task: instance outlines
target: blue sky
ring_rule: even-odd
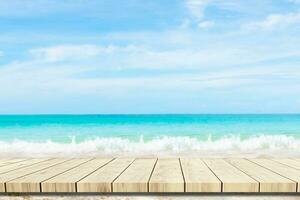
[[[300,0],[180,0],[130,0],[126,1],[104,0],[0,0],[0,113],[21,113],[25,114],[44,113],[197,113],[296,113],[300,111]]]

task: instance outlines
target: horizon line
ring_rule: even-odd
[[[95,115],[93,116],[100,115],[107,115],[105,116],[114,115],[299,115],[300,113],[4,113],[0,113],[0,116],[11,116],[15,115],[32,116],[36,116],[41,115],[39,116],[48,115],[83,115],[81,116],[88,115]]]

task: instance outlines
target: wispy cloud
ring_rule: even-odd
[[[190,11],[193,16],[199,19],[202,19],[204,15],[204,11],[206,6],[212,1],[210,0],[186,0],[186,3],[187,7]]]
[[[269,67],[255,67],[244,69],[232,68],[221,70],[212,69],[206,72],[200,71],[185,72],[181,74],[172,74],[145,76],[138,76],[130,77],[126,76],[108,77],[97,76],[85,77],[77,76],[83,73],[96,73],[95,68],[89,68],[89,67],[64,64],[59,65],[55,64],[45,65],[42,68],[38,62],[18,62],[6,66],[2,66],[0,70],[0,84],[8,87],[1,87],[1,92],[9,96],[9,94],[13,95],[32,94],[37,91],[48,94],[52,94],[59,91],[69,93],[75,92],[78,93],[97,93],[100,91],[110,92],[112,90],[127,92],[133,89],[154,90],[170,90],[174,91],[179,89],[185,91],[192,91],[210,88],[230,88],[231,86],[244,84],[254,86],[254,83],[258,85],[263,82],[271,82],[285,80],[291,81],[296,80],[300,80],[300,74],[297,70],[292,68],[286,70],[284,66],[278,66],[277,68]]]
[[[191,19],[185,19],[181,25],[181,27],[185,27],[183,28],[189,27],[192,25],[191,20],[195,21],[195,24],[197,24],[197,27],[200,28],[208,28],[213,26],[214,24],[214,22],[210,20],[205,20],[205,8],[213,1],[211,0],[186,0],[186,6],[190,13],[191,17]]]
[[[129,33],[106,37],[110,40],[114,40],[131,42],[134,44],[118,45],[113,44],[101,45],[90,44],[70,45],[58,45],[40,48],[33,48],[29,50],[30,59],[36,62],[51,63],[59,63],[77,65],[82,65],[91,67],[96,66],[100,69],[105,70],[126,70],[130,69],[143,70],[176,70],[203,69],[219,67],[231,67],[270,61],[270,60],[283,59],[300,55],[300,51],[298,47],[299,38],[289,38],[287,42],[285,38],[273,40],[273,38],[265,39],[264,44],[259,45],[255,44],[260,40],[250,42],[246,44],[239,42],[240,36],[221,37],[217,36],[207,36],[202,39],[198,37],[198,33],[188,33],[180,32],[154,33],[149,35],[143,34],[143,38],[134,33],[130,37]],[[278,48],[273,49],[271,44],[278,45]],[[235,37],[235,42],[233,42],[233,37]]]
[[[208,28],[214,26],[215,23],[212,21],[200,21],[202,22],[198,23],[198,27],[201,28]]]
[[[239,49],[224,47],[228,50],[225,51],[221,50],[217,50],[211,47],[203,48],[195,48],[194,46],[190,46],[190,48],[172,49],[168,49],[162,50],[154,48],[130,45],[125,47],[112,45],[104,46],[90,45],[62,45],[45,48],[29,49],[29,54],[33,57],[31,62],[43,64],[54,63],[60,63],[74,65],[83,65],[107,71],[135,69],[140,70],[150,69],[154,70],[191,69],[201,69],[209,67],[222,66],[227,66],[238,63],[233,59],[238,55],[241,57],[245,57],[242,62],[248,62],[254,58],[252,57],[246,58],[246,53]]]
[[[102,112],[101,108],[107,108],[108,112],[115,108],[119,112],[120,105],[138,112],[137,103],[143,107],[152,106],[150,111],[155,112],[161,108],[169,108],[165,111],[181,108],[185,111],[194,111],[199,104],[212,113],[218,104],[222,108],[230,104],[233,112],[236,108],[242,109],[241,103],[248,102],[244,108],[250,110],[259,106],[267,106],[279,98],[286,98],[284,103],[289,110],[300,111],[300,107],[292,106],[294,101],[298,101],[296,92],[300,86],[299,65],[300,61],[299,14],[298,0],[263,1],[259,0],[247,1],[225,0],[189,0],[169,2],[157,0],[142,2],[131,0],[122,5],[110,0],[68,0],[64,1],[54,0],[36,0],[28,1],[18,0],[0,1],[0,36],[2,56],[0,60],[0,85],[6,85],[0,88],[0,111],[17,109],[17,104],[21,109],[31,105],[40,111],[49,108],[50,111],[60,105],[62,110],[70,105],[70,110],[85,109],[89,104],[92,112]],[[233,106],[232,102],[238,102],[238,106]],[[174,107],[169,107],[171,101]],[[183,107],[181,102],[187,102]],[[257,102],[251,101],[256,98]],[[8,110],[6,105],[10,105]]]
[[[113,112],[113,110],[104,108],[114,107],[119,108],[114,112],[128,112],[132,109],[131,104],[137,101],[145,105],[150,105],[154,102],[161,102],[162,107],[170,109],[164,102],[174,99],[178,100],[187,98],[189,103],[193,102],[197,105],[205,105],[207,112],[212,112],[211,101],[220,95],[224,95],[229,99],[237,101],[246,96],[260,96],[266,103],[269,98],[273,99],[283,94],[292,95],[299,85],[300,75],[296,66],[276,65],[268,65],[241,67],[216,68],[211,65],[214,63],[225,64],[229,66],[235,63],[237,58],[242,59],[234,52],[231,58],[225,54],[217,55],[215,51],[207,52],[196,52],[182,51],[156,52],[137,47],[129,51],[126,47],[87,45],[62,45],[29,50],[32,54],[31,60],[14,62],[0,67],[0,84],[7,87],[0,87],[1,105],[5,105],[18,99],[22,99],[22,104],[35,105],[28,110],[23,108],[23,112],[34,112],[38,110],[42,112]],[[169,70],[168,73],[145,73],[128,76],[128,72],[133,70],[142,70]],[[148,110],[144,107],[139,110],[131,110],[131,112],[167,112],[167,110],[154,109]],[[119,65],[122,70],[113,72],[114,76],[107,76],[107,70],[114,68]],[[77,52],[84,47],[87,51],[90,47],[93,53],[88,53],[75,60],[83,51]],[[59,53],[62,48],[71,52],[67,54],[49,53],[57,49]],[[85,105],[84,109],[76,109],[84,104],[92,104],[90,111]],[[9,109],[21,112],[17,103]],[[174,65],[181,72],[174,74]],[[190,72],[185,66],[194,67]],[[7,107],[0,107],[3,113]],[[189,109],[188,107],[183,107],[182,110]],[[206,56],[207,62],[202,58]],[[219,112],[225,111],[220,108]],[[225,50],[220,48],[220,52]],[[88,60],[93,60],[92,64]],[[225,104],[230,104],[230,100]]]
[[[267,16],[264,20],[250,23],[243,26],[244,29],[251,30],[271,30],[285,27],[296,24],[300,24],[300,14],[298,11],[297,13],[279,14],[271,14]]]
[[[104,46],[91,45],[87,44],[89,45],[62,45],[44,48],[31,49],[29,52],[34,58],[35,59],[48,62],[70,61],[79,60],[92,59],[98,56],[101,56],[109,54],[124,52],[135,52],[139,50],[134,46],[127,46],[123,47],[111,45],[102,47]]]

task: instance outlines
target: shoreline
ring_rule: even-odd
[[[253,136],[249,138],[243,139],[239,136],[226,137],[215,140],[209,138],[206,140],[201,140],[196,137],[182,136],[175,136],[171,137],[163,136],[149,141],[142,138],[137,141],[119,137],[97,138],[89,139],[79,142],[74,138],[69,142],[65,143],[48,140],[23,140],[17,139],[10,141],[0,141],[0,158],[8,156],[13,157],[63,157],[108,156],[137,156],[180,157],[180,156],[187,157],[247,157],[251,158],[256,157],[286,157],[296,157],[300,156],[300,140],[294,137],[286,135],[262,135],[258,136]]]

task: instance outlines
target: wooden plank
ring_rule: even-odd
[[[296,183],[273,172],[254,163],[244,159],[227,159],[227,161],[251,177],[259,182],[260,186],[260,192],[296,192]]]
[[[281,158],[277,159],[271,159],[275,161],[289,166],[300,170],[300,160],[285,158]]]
[[[196,158],[170,159],[140,158],[141,159],[126,158],[112,159],[108,158],[86,159],[46,159],[42,158],[32,159],[8,159],[4,158],[0,160],[0,192],[149,192],[241,192],[300,192],[300,160],[287,158],[265,159],[245,159],[239,158],[225,159],[200,159]]]
[[[0,162],[0,166],[4,166],[15,163],[27,160],[29,159],[23,159],[17,158],[19,159],[1,159]]]
[[[252,178],[247,175],[233,166],[226,162],[222,159],[204,159],[204,161],[207,165],[221,181],[222,183],[222,191],[225,192],[258,192],[259,190],[259,183]]]
[[[1,166],[3,162],[4,164],[8,161],[13,159],[5,158],[0,158],[0,164]]]
[[[299,185],[300,183],[300,170],[298,170],[294,168],[288,167],[289,166],[277,162],[272,160],[266,159],[249,159],[249,160],[262,166],[285,177],[297,182],[298,186],[297,189],[298,193],[300,189]]]
[[[0,169],[0,174],[15,170],[21,168],[32,165],[33,164],[41,162],[46,160],[50,160],[48,159],[28,159],[30,160],[25,160],[20,162],[12,163],[8,165],[1,166]]]
[[[150,179],[149,184],[149,192],[184,192],[184,179],[182,173],[180,164],[179,159],[158,159],[157,163]]]
[[[40,189],[40,183],[57,175],[73,168],[91,159],[73,159],[54,166],[34,173],[15,179],[6,183],[6,188],[7,192],[41,192]]]
[[[35,172],[52,166],[66,161],[66,159],[53,159],[38,163],[22,168],[12,171],[4,173],[0,175],[0,190],[1,192],[5,192],[5,183],[11,180],[27,175]]]
[[[113,159],[109,158],[100,158],[98,159],[94,159],[76,167],[59,175],[45,181],[41,183],[42,191],[43,192],[76,192],[76,182],[77,182],[85,177],[98,169]]]
[[[116,192],[148,192],[148,182],[155,165],[157,159],[152,159],[147,158],[143,159],[136,159],[113,183],[113,191]]]
[[[201,159],[193,158],[189,159],[180,159],[181,163],[186,186],[186,192],[221,192],[221,182],[212,172]]]
[[[77,191],[80,192],[112,192],[112,188],[111,185],[114,180],[132,163],[134,159],[132,158],[121,158],[114,160],[103,167],[97,170],[88,176],[78,182],[77,183]]]

